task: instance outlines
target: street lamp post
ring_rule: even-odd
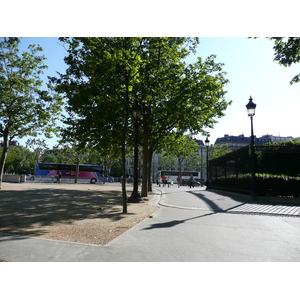
[[[208,189],[209,175],[209,168],[208,153],[209,145],[210,141],[208,140],[208,136],[207,136],[205,141],[205,145],[207,149],[206,154],[207,158],[206,156],[207,168],[207,181],[206,186]]]
[[[253,122],[253,117],[255,114],[256,104],[252,102],[252,97],[250,96],[249,102],[246,106],[248,115],[250,117],[251,123],[251,142],[250,146],[251,156],[251,165],[252,181],[251,179],[252,184],[251,191],[251,195],[254,196],[256,195],[256,187],[255,168],[255,160],[254,145],[254,141]]]
[[[134,128],[135,129],[134,140],[134,172],[133,177],[134,175],[133,186],[133,190],[131,195],[128,199],[128,202],[132,203],[136,203],[143,202],[141,197],[138,191],[138,143],[139,123],[139,119],[141,115],[141,109],[137,102],[135,103],[133,107]]]
[[[201,180],[203,180],[203,154],[202,151],[203,153],[202,149],[203,151],[202,147],[202,145],[200,150],[201,156]]]

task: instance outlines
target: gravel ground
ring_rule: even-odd
[[[145,203],[128,203],[127,214],[122,214],[122,202],[121,185],[117,183],[107,184],[83,184],[63,183],[59,184],[51,183],[41,183],[30,182],[21,184],[3,183],[0,192],[0,232],[57,240],[90,244],[104,245],[111,241],[129,229],[153,214],[159,207],[149,205],[149,201],[153,197],[154,193],[149,193]],[[132,190],[132,185],[127,185],[127,194],[130,195]]]

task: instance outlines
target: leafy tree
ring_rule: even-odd
[[[299,153],[291,150],[288,152],[289,148],[297,148],[299,150],[300,146],[300,142],[296,140],[291,141],[270,143],[267,143],[263,146],[272,146],[273,150],[277,150],[272,152],[264,151],[258,151],[257,154],[259,164],[260,172],[271,174],[281,175],[298,176],[300,175],[300,166]]]
[[[92,145],[103,151],[122,156],[123,194],[123,212],[127,212],[126,202],[125,169],[125,156],[132,147],[134,138],[132,111],[134,104],[138,103],[142,109],[142,115],[140,121],[140,144],[143,150],[143,173],[142,196],[147,195],[151,161],[154,151],[164,148],[166,140],[164,136],[171,135],[176,131],[179,137],[187,131],[194,133],[202,132],[204,127],[212,127],[216,118],[221,117],[229,102],[225,100],[224,86],[227,82],[221,64],[215,63],[215,56],[211,56],[203,61],[199,57],[196,63],[187,65],[184,61],[191,52],[195,52],[196,47],[199,42],[197,38],[158,38],[83,38],[61,39],[68,47],[68,55],[64,60],[69,66],[65,74],[61,74],[60,78],[52,78],[58,90],[65,95],[68,100],[68,110],[71,116],[67,120],[68,127],[67,131],[75,139],[81,141],[82,148],[86,145]]]
[[[198,152],[198,144],[192,139],[191,139],[187,136],[181,136],[179,137],[175,135],[167,136],[168,142],[165,153],[164,152],[163,156],[168,157],[176,157],[177,160],[179,165],[180,179],[181,175],[183,163],[185,160],[188,164],[190,158],[192,157],[196,158],[194,154]]]
[[[46,144],[45,140],[43,139],[42,139],[31,138],[26,141],[26,147],[30,149],[30,148],[32,149],[35,156],[36,162],[39,162],[44,151],[48,149],[48,147]]]
[[[184,159],[183,163],[183,167],[188,170],[193,170],[200,171],[201,161],[201,157],[199,155],[198,151],[194,151],[196,152],[192,152],[188,157]]]
[[[111,163],[110,170],[110,175],[113,177],[120,177],[121,171],[121,164],[120,160],[116,160],[116,159]]]
[[[221,144],[213,145],[215,146],[211,147],[210,152],[210,159],[214,159],[224,155],[228,153],[229,152],[228,149],[228,145],[224,143],[219,143]]]
[[[140,53],[142,46],[143,38],[61,38],[61,41],[68,45],[68,55],[64,60],[69,67],[64,75],[62,73],[59,79],[53,77],[53,81],[57,86],[57,91],[64,93],[68,100],[67,110],[70,114],[65,123],[69,125],[65,133],[81,142],[81,147],[91,145],[104,153],[111,153],[116,156],[121,155],[122,159],[122,170],[123,180],[122,184],[123,206],[123,212],[127,214],[126,174],[125,167],[126,147],[128,147],[128,137],[132,136],[132,119],[131,112],[134,100],[133,91],[133,86],[139,79],[139,70],[141,66]]]
[[[40,76],[46,67],[44,63],[45,57],[39,53],[43,50],[40,46],[34,45],[29,45],[28,50],[20,53],[19,48],[20,39],[16,38],[2,38],[0,41],[0,104],[0,135],[3,139],[3,149],[0,161],[0,187],[1,189],[2,176],[9,146],[9,142],[15,137],[36,136],[41,129],[48,137],[54,128],[56,118],[61,109],[62,102],[61,98],[54,94],[51,94],[51,86],[48,84],[48,90],[41,90],[42,83]]]
[[[230,103],[224,100],[224,85],[228,82],[225,78],[225,74],[222,70],[223,64],[215,63],[215,56],[213,55],[204,60],[198,58],[196,62],[192,64],[186,65],[185,60],[191,52],[195,52],[197,46],[199,42],[198,39],[186,38],[152,38],[147,41],[147,50],[141,54],[144,64],[140,71],[139,82],[134,86],[138,90],[139,101],[142,106],[142,139],[141,144],[143,147],[143,173],[142,196],[147,196],[147,190],[151,190],[150,172],[152,158],[154,151],[160,151],[165,145],[164,137],[173,134],[174,130],[181,135],[188,131],[194,134],[202,132],[204,127],[212,128],[217,118],[223,116],[223,112]]]
[[[45,151],[41,157],[40,162],[49,163],[60,163],[60,161],[59,161],[57,156],[56,153],[59,150],[55,150],[55,153],[50,153],[49,151]]]
[[[28,149],[22,146],[11,146],[8,150],[5,167],[5,172],[9,173],[18,174],[32,174],[35,166],[35,156],[33,152],[32,152]],[[2,154],[3,148],[0,148],[0,154]]]
[[[164,153],[161,158],[160,158],[158,162],[160,167],[160,169],[165,170],[171,170],[174,165],[175,165],[177,158],[175,156],[171,155],[168,153]]]
[[[284,66],[287,67],[300,62],[300,38],[298,37],[290,37],[286,38],[282,37],[271,37],[270,40],[274,41],[274,45],[273,49],[275,50],[275,56],[274,60],[279,62],[279,64]],[[294,77],[290,82],[290,84],[296,83],[300,81],[300,72],[298,75],[294,76]]]

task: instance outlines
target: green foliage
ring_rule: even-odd
[[[8,151],[5,167],[5,171],[6,173],[17,174],[33,174],[33,172],[35,165],[35,157],[34,153],[27,149],[21,146],[11,146]],[[0,155],[2,154],[3,148],[0,148]]]
[[[256,187],[259,195],[276,196],[287,196],[300,197],[300,142],[295,140],[291,140],[293,141],[270,143],[265,144],[261,147],[266,148],[261,151],[256,151],[257,160]],[[217,167],[218,177],[212,179],[211,186],[219,188],[245,192],[250,192],[252,179],[251,179],[249,159],[250,155],[239,157],[237,162],[232,161],[233,163],[233,168],[230,167],[231,163],[227,160],[225,168],[225,161]]]
[[[160,158],[159,162],[158,162],[162,170],[171,170],[171,169],[174,165],[176,162],[177,158],[173,156],[169,155],[164,155]]]
[[[164,139],[166,146],[163,154],[163,158],[160,162],[160,164],[168,161],[169,163],[167,164],[168,168],[162,168],[167,170],[171,169],[177,160],[181,170],[184,165],[186,169],[192,170],[196,169],[199,164],[200,166],[198,151],[199,146],[195,141],[187,136],[183,135],[184,136],[179,136],[175,134],[168,136]]]
[[[201,161],[201,157],[200,157],[198,152],[192,152],[188,157],[184,159],[182,164],[184,169],[187,170],[195,170],[200,171]]]
[[[40,162],[51,163],[65,163],[76,164],[79,158],[79,163],[81,164],[104,165],[108,167],[111,171],[111,176],[120,176],[121,172],[120,163],[119,159],[110,158],[108,155],[104,156],[99,153],[96,149],[84,149],[80,151],[73,145],[69,144],[70,145],[64,145],[62,148],[58,148],[54,150],[45,150],[40,157]]]
[[[264,174],[256,173],[256,186],[258,195],[266,196],[287,197],[300,197],[300,177],[289,177],[285,175]],[[226,190],[230,190],[243,192],[248,193],[251,189],[251,174],[245,174],[237,176],[239,177],[234,176],[220,177],[218,179],[214,179],[212,183],[214,188],[220,188]]]
[[[198,154],[198,150],[199,146],[195,141],[187,136],[182,136],[174,134],[165,137],[164,140],[166,146],[161,159],[159,163],[160,163],[162,169],[170,170],[174,165],[177,161],[179,165],[180,171],[184,165],[187,170],[192,170],[197,169],[201,162]]]
[[[222,69],[222,64],[214,63],[215,56],[211,56],[204,61],[200,57],[196,63],[187,65],[183,61],[192,51],[194,52],[199,41],[191,38],[74,38],[70,39],[62,38],[61,40],[68,45],[68,55],[65,60],[69,67],[66,73],[59,78],[51,78],[56,84],[57,91],[64,93],[68,100],[68,110],[71,115],[66,121],[69,127],[67,132],[84,144],[90,142],[102,149],[116,152],[121,149],[111,145],[119,145],[122,129],[125,125],[124,118],[131,120],[131,109],[136,101],[142,106],[141,134],[152,140],[152,146],[157,147],[161,136],[171,133],[174,128],[182,132],[189,130],[193,132],[203,131],[203,127],[212,127],[215,122],[215,118],[223,116],[223,112],[230,103],[223,98],[225,94],[223,87],[228,82]],[[128,141],[132,143],[133,138],[132,123],[128,122],[129,128],[127,132]]]
[[[184,61],[192,51],[194,53],[199,42],[199,38],[163,37],[125,37],[113,38],[109,37],[97,38],[63,38],[59,39],[66,45],[68,55],[64,60],[69,67],[65,74],[60,74],[60,78],[52,78],[51,82],[56,85],[56,90],[68,98],[67,110],[71,116],[64,120],[68,127],[63,133],[65,137],[70,137],[80,142],[80,147],[91,146],[103,152],[118,155],[122,154],[122,165],[124,174],[126,149],[130,149],[133,145],[134,137],[132,110],[134,105],[138,104],[142,111],[139,130],[140,143],[143,147],[143,171],[149,169],[150,161],[153,151],[164,148],[165,144],[161,137],[172,135],[175,130],[181,135],[188,131],[192,133],[202,132],[204,127],[212,128],[217,118],[222,117],[226,108],[232,102],[226,101],[224,87],[228,81],[225,77],[226,73],[222,70],[223,64],[215,62],[215,56],[211,56],[204,60],[199,57],[195,63],[187,65]],[[147,172],[143,176],[143,190],[147,183]]]
[[[295,147],[300,147],[300,142],[295,140],[284,142],[268,143],[264,146],[271,146],[273,150],[271,153],[263,151],[260,151],[255,154],[257,154],[258,162],[260,166],[259,168],[265,173],[277,175],[285,174],[291,176],[300,176],[300,153],[291,152],[285,150],[292,149]]]
[[[214,145],[214,146],[210,148],[210,159],[214,159],[222,156],[227,154],[228,152],[228,145],[224,143],[219,143],[221,144]]]
[[[35,156],[35,160],[36,162],[40,162],[40,159],[45,150],[49,149],[48,148],[44,139],[41,139],[31,138],[27,140],[26,145],[27,148],[32,150]]]
[[[274,60],[279,62],[279,64],[284,66],[286,67],[290,66],[295,63],[299,63],[300,61],[300,38],[298,37],[291,37],[287,38],[279,37],[271,37],[270,40],[274,41],[274,46],[273,48],[275,52],[275,56]],[[297,74],[290,82],[291,84],[296,83],[300,81],[300,74]]]
[[[192,139],[184,135],[182,136],[174,134],[166,137],[165,137],[164,141],[166,144],[164,156],[170,156],[168,155],[174,156],[178,159],[179,158],[187,158],[191,156],[191,154],[192,154],[198,151],[198,144]]]
[[[28,50],[20,53],[19,48],[20,39],[16,38],[1,38],[0,43],[0,118],[0,138],[3,138],[3,148],[2,155],[0,159],[0,189],[9,143],[14,137],[35,136],[41,131],[49,138],[55,127],[55,121],[61,109],[62,103],[62,98],[52,93],[52,88],[50,84],[47,85],[48,90],[41,90],[42,82],[39,77],[47,67],[44,63],[45,57],[39,53],[43,50],[40,46],[34,45],[29,45]]]
[[[8,133],[10,138],[17,137],[23,137],[29,135],[36,135],[39,130],[43,130],[48,136],[53,128],[57,114],[61,111],[62,99],[51,93],[51,86],[48,84],[48,91],[41,91],[42,82],[39,77],[47,67],[44,63],[45,57],[39,54],[42,50],[41,46],[31,45],[28,46],[28,50],[21,53],[18,48],[20,40],[16,38],[5,38],[0,40],[0,96],[1,100],[0,107],[0,136]]]
[[[65,123],[70,126],[63,132],[66,139],[68,137],[79,141],[82,148],[88,144],[92,147],[97,147],[99,151],[114,153],[120,155],[120,142],[122,138],[123,129],[127,127],[128,119],[130,119],[129,110],[133,105],[133,101],[129,103],[129,93],[134,101],[132,91],[133,87],[139,80],[140,57],[139,54],[139,38],[61,38],[61,41],[68,45],[68,55],[65,60],[69,67],[64,75],[62,73],[60,78],[51,78],[55,82],[57,91],[64,93],[68,101],[67,110],[72,117],[65,119]],[[128,134],[132,133],[129,129]]]

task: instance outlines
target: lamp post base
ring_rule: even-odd
[[[145,202],[141,196],[139,192],[133,191],[131,195],[128,199],[127,202],[130,203],[143,203]]]

